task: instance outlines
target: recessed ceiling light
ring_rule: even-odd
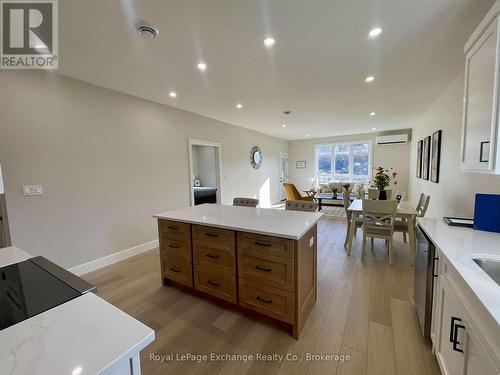
[[[237,105],[236,103],[236,108],[239,109],[240,109],[244,106],[242,104],[238,103]]]
[[[380,35],[382,31],[383,30],[379,27],[377,27],[370,30],[369,35],[369,37],[374,38]]]
[[[305,134],[305,137],[309,137],[309,134]]]
[[[171,91],[170,93],[169,91],[169,96],[173,98],[176,98],[177,96],[176,92],[175,91]]]
[[[271,37],[265,38],[263,42],[266,47],[272,47],[275,43],[275,39]]]
[[[376,112],[370,112],[369,116],[370,115],[371,116],[375,116],[376,114]]]
[[[376,130],[375,126],[374,128],[373,126],[372,130]]]
[[[283,123],[282,128],[286,128],[286,124],[284,124]]]
[[[370,75],[371,76],[366,77],[365,82],[369,83],[374,81],[375,77]]]
[[[136,25],[136,29],[139,35],[144,39],[154,39],[158,36],[159,32],[159,30],[147,22],[145,21],[139,20]]]
[[[197,64],[197,68],[202,71],[205,71],[207,67],[207,65],[203,62],[201,62]]]

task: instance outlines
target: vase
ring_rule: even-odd
[[[387,200],[387,192],[385,190],[381,190],[380,192],[379,190],[379,200]]]

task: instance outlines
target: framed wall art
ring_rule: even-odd
[[[296,168],[298,169],[302,169],[306,168],[306,161],[296,161]]]
[[[416,172],[416,176],[417,178],[421,178],[422,176],[422,153],[423,141],[421,140],[420,139],[417,143],[417,157]]]
[[[423,141],[422,154],[422,178],[425,180],[429,180],[430,162],[430,156],[431,140],[431,136],[427,136]]]
[[[440,162],[441,146],[442,130],[437,130],[439,131],[434,132],[432,136],[432,140],[431,163],[431,181],[439,184]]]

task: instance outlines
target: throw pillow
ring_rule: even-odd
[[[320,192],[323,193],[331,193],[332,191],[329,186],[328,184],[324,184],[320,185]]]

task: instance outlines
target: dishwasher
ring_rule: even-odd
[[[437,277],[435,246],[421,228],[417,224],[416,239],[416,254],[414,274],[414,297],[418,318],[424,337],[430,337],[432,310],[433,290],[434,282]]]

